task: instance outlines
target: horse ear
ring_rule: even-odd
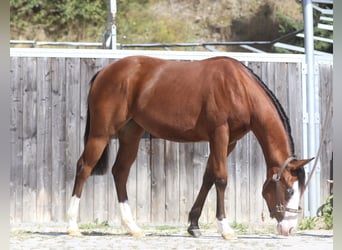
[[[316,157],[311,157],[313,158],[298,160],[294,160],[289,163],[288,166],[291,169],[296,169],[301,167],[305,165],[314,159]]]

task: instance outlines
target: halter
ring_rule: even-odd
[[[295,159],[295,157],[294,156],[290,156],[289,158],[285,160],[285,161],[282,165],[278,171],[278,173],[273,175],[271,180],[275,182],[276,184],[276,202],[275,211],[278,213],[284,213],[285,211],[293,213],[301,213],[301,208],[295,209],[284,207],[281,202],[280,187],[280,179],[282,174],[284,170],[291,161]],[[266,184],[265,188],[267,186]]]

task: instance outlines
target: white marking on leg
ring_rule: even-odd
[[[119,203],[119,207],[120,209],[122,222],[130,232],[133,236],[138,236],[142,235],[142,230],[138,227],[133,218],[133,217],[128,201],[124,201],[126,202],[121,202]]]
[[[236,237],[235,231],[231,228],[229,224],[228,219],[225,218],[221,220],[217,220],[218,233],[219,232],[225,239],[233,238],[237,238]]]
[[[76,232],[80,229],[78,229],[77,221],[79,206],[80,198],[76,197],[77,196],[72,196],[71,201],[70,199],[70,204],[69,208],[67,212],[68,222],[68,232]]]

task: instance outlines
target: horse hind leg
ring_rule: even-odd
[[[74,187],[68,211],[67,212],[68,222],[68,226],[67,230],[69,235],[81,235],[77,223],[78,212],[79,208],[79,204],[83,186],[86,180],[91,174],[93,169],[100,158],[103,152],[109,141],[109,138],[101,137],[89,137],[88,141],[85,146],[85,148],[80,158],[77,163],[76,175],[75,178]]]
[[[138,151],[140,138],[144,130],[133,120],[132,120],[120,130],[118,135],[119,141],[119,148],[115,162],[112,169],[112,172],[116,188],[121,216],[123,226],[125,226],[131,235],[136,236],[142,236],[144,235],[141,229],[137,225],[133,218],[132,212],[128,203],[128,198],[126,186],[127,181],[131,167],[136,158]]]
[[[196,238],[201,236],[201,233],[198,222],[207,196],[209,191],[214,183],[214,181],[211,177],[211,175],[209,165],[209,159],[208,161],[206,169],[206,170],[204,174],[202,183],[199,194],[198,195],[193,205],[189,214],[189,220],[190,224],[187,231],[191,235]]]

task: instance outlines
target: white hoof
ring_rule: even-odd
[[[237,234],[235,232],[230,226],[227,219],[225,218],[221,220],[217,220],[218,232],[221,233],[222,237],[225,239],[237,239]]]

